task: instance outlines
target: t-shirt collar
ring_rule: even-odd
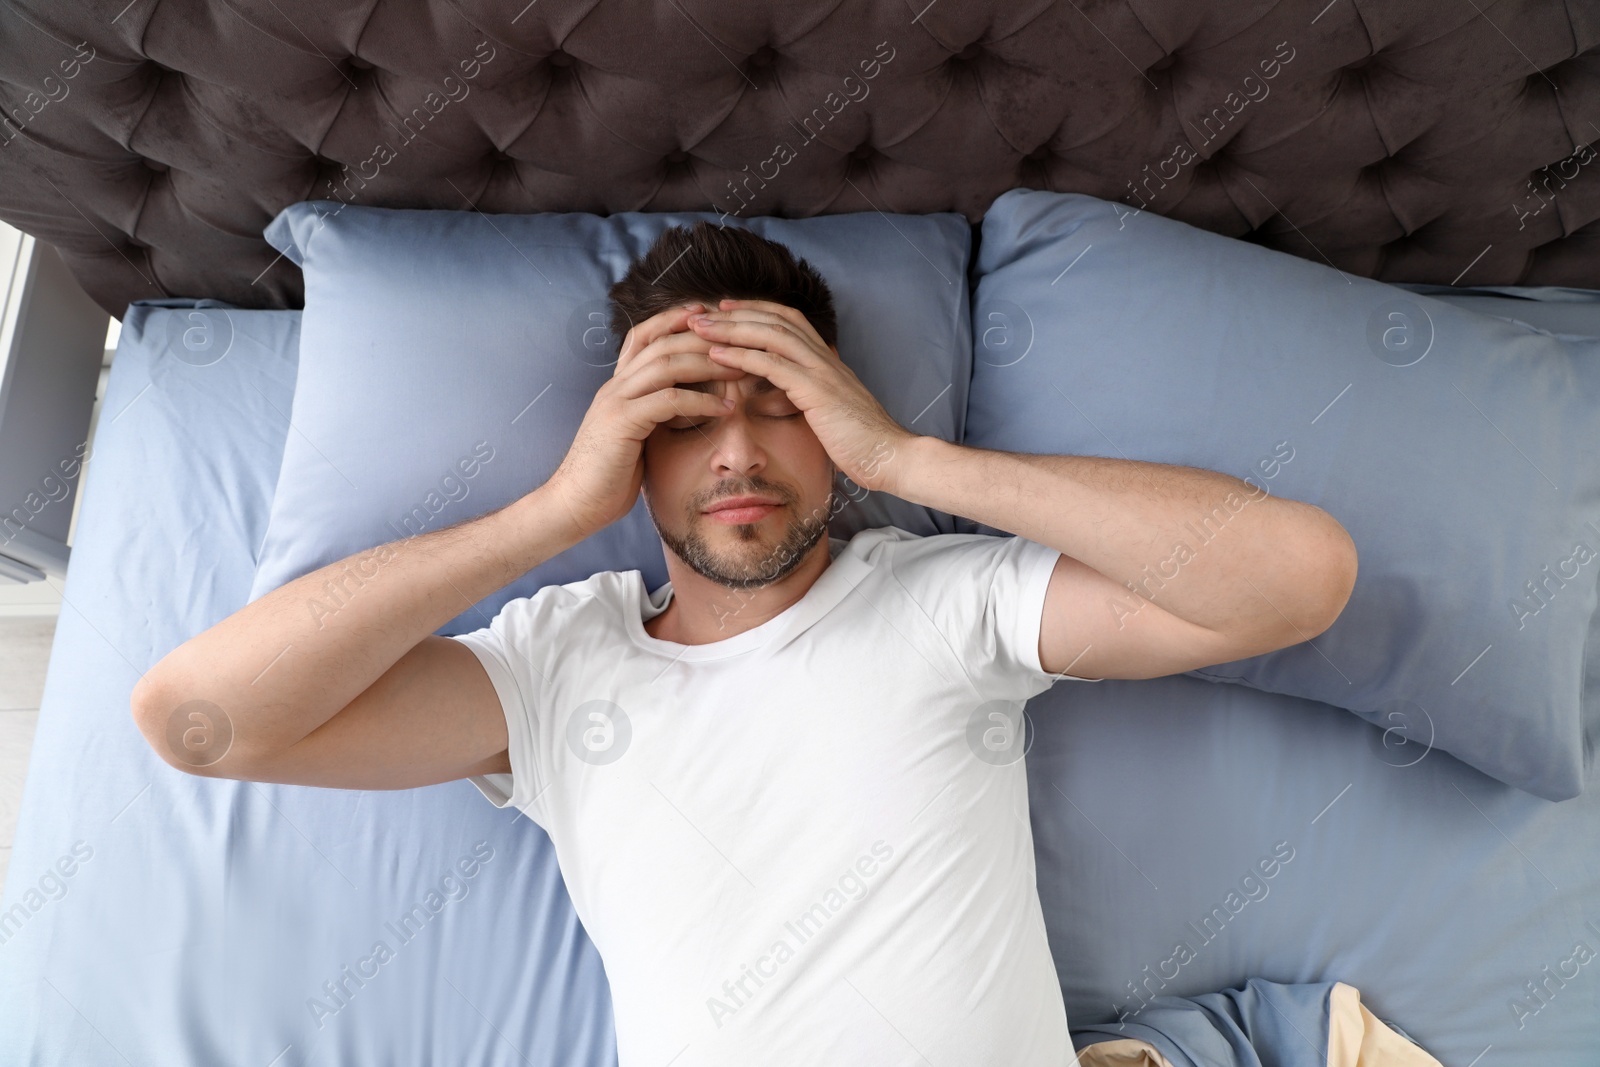
[[[647,594],[640,571],[630,571],[627,585],[635,595],[623,609],[625,624],[630,637],[640,649],[675,660],[694,661],[716,660],[746,653],[765,646],[775,648],[803,631],[838,605],[861,580],[870,567],[860,555],[850,551],[851,542],[829,536],[830,564],[800,599],[772,618],[752,628],[725,639],[700,645],[685,645],[652,637],[644,628],[643,623],[666,609],[673,595],[670,581]]]

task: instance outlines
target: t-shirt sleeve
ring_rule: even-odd
[[[1038,646],[1047,588],[1060,552],[1024,537],[977,534],[941,534],[901,542],[891,558],[896,579],[906,588],[945,638],[984,698],[1026,700],[1050,688],[1057,680],[1098,681],[1047,672],[1040,663]]]
[[[510,600],[486,628],[450,637],[471,649],[488,675],[499,698],[507,726],[510,775],[498,773],[469,776],[469,780],[496,808],[515,807],[535,822],[544,826],[543,808],[544,765],[539,752],[539,716],[542,692],[540,632],[547,636],[553,631],[539,625],[540,607],[548,606],[543,597]]]

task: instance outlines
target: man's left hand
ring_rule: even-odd
[[[918,436],[898,424],[797,309],[769,301],[723,299],[718,310],[706,312],[703,318],[691,318],[687,325],[700,336],[713,342],[709,358],[773,382],[805,416],[811,429],[841,472],[867,490],[893,492],[896,451]]]

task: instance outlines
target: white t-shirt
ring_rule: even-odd
[[[611,988],[620,1067],[874,1064],[1058,1067],[1075,1059],[1036,884],[1023,753],[1022,705],[1060,678],[1040,668],[1038,638],[1046,589],[1058,552],[1023,538],[968,534],[921,536],[882,526],[830,544],[831,563],[797,603],[763,624],[714,643],[687,646],[651,637],[642,623],[668,607],[671,584],[647,595],[639,570],[610,571],[509,602],[485,629],[458,636],[481,660],[505,708],[512,772],[470,779],[496,806],[520,808],[550,836],[574,907],[602,958]]]

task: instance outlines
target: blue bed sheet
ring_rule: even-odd
[[[173,647],[245,604],[285,438],[295,377],[299,312],[243,312],[205,301],[213,337],[231,336],[231,348],[192,355],[173,340],[195,325],[175,311],[135,305],[126,316],[96,435],[0,916],[0,1065],[247,1065],[281,1067],[375,1064],[584,1065],[616,1062],[609,996],[600,959],[573,913],[547,836],[525,817],[492,808],[466,780],[408,791],[349,791],[201,779],[174,771],[153,753],[131,721],[127,700],[138,675]]]
[[[188,301],[131,307],[100,420],[0,917],[0,1064],[373,1064],[614,1065],[609,993],[600,959],[571,909],[548,838],[523,816],[490,807],[466,781],[407,791],[343,791],[205,780],[173,771],[150,751],[128,716],[128,694],[142,669],[245,602],[286,435],[294,382],[297,312],[243,312],[200,301],[233,346],[213,363],[177,354]],[[1576,950],[1600,953],[1600,787],[1562,804],[1539,800],[1324,704],[1180,677],[1053,688],[1030,704],[1029,777],[1040,892],[1070,1022],[1076,1027],[1139,1020],[1146,1002],[1240,987],[1251,977],[1279,983],[1348,982],[1376,1015],[1400,1027],[1448,1067],[1530,1064],[1576,1067],[1600,1062],[1600,962]],[[1589,686],[1600,687],[1600,645],[1591,642]]]

